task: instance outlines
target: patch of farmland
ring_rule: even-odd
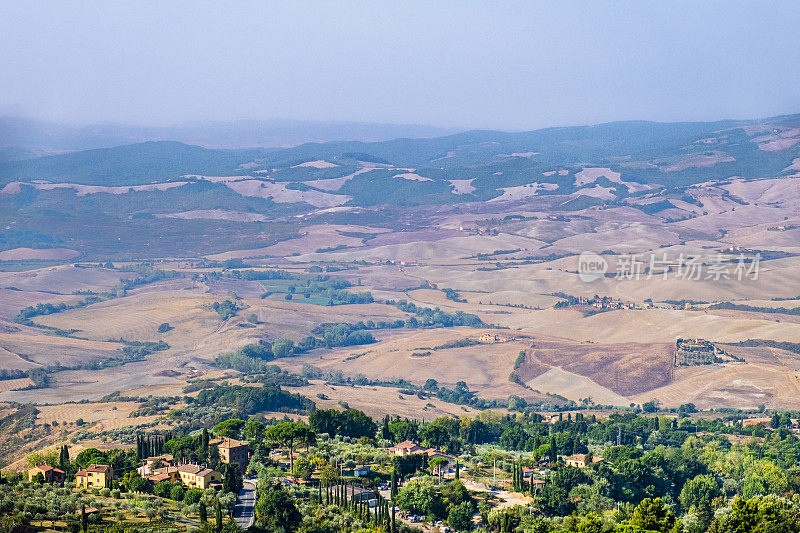
[[[9,352],[28,362],[46,366],[58,363],[64,366],[73,366],[82,364],[88,361],[121,356],[120,345],[116,343],[95,341],[71,338],[23,333],[14,334],[0,334],[0,347]]]
[[[58,295],[50,293],[33,291],[11,290],[4,288],[0,288],[0,318],[11,319],[17,315],[21,309],[30,306],[34,306],[38,303],[47,303],[58,304],[64,302],[73,302],[84,298],[83,296],[65,295]]]
[[[768,408],[793,409],[800,407],[800,383],[796,373],[788,371],[784,366],[760,364],[740,364],[711,365],[700,367],[690,367],[677,371],[675,381],[664,387],[647,392],[633,398],[638,402],[648,401],[653,398],[658,399],[663,407],[676,407],[690,401],[700,408],[725,407],[751,409],[763,404]]]
[[[6,261],[23,260],[66,260],[74,258],[80,255],[80,252],[71,249],[63,248],[43,249],[21,248],[6,250],[0,252],[0,260]]]
[[[421,399],[416,395],[401,394],[398,389],[389,387],[327,385],[323,382],[318,380],[311,380],[309,386],[286,388],[292,392],[299,393],[313,400],[320,409],[340,408],[339,402],[345,402],[352,408],[361,410],[375,419],[380,419],[387,415],[395,415],[416,419],[430,420],[443,416],[474,416],[479,412],[472,408],[444,402],[436,398]],[[321,399],[318,395],[323,395],[326,399]]]
[[[33,381],[26,377],[24,378],[10,379],[4,380],[0,380],[0,392],[22,389],[33,385]]]
[[[362,246],[362,238],[343,235],[340,231],[348,232],[349,226],[324,225],[316,225],[305,228],[302,235],[298,238],[286,240],[267,247],[249,250],[236,250],[208,256],[211,260],[224,260],[236,258],[263,257],[281,257],[300,254],[306,254],[314,252],[319,249],[325,249],[339,246],[352,247]]]
[[[621,396],[630,396],[669,384],[672,378],[674,356],[671,344],[644,344],[640,343],[608,344],[578,343],[561,340],[553,340],[537,338],[526,352],[526,360],[517,371],[526,376],[533,374],[526,367],[531,364],[540,369],[544,366],[558,368],[564,371],[586,377],[596,384]]]
[[[14,287],[26,291],[37,291],[69,294],[80,290],[84,291],[89,290],[100,292],[107,290],[119,283],[120,279],[134,277],[134,273],[125,273],[103,268],[77,268],[71,265],[65,265],[22,272],[0,272],[0,285],[7,287]]]
[[[507,399],[510,394],[531,398],[541,397],[507,379],[519,352],[529,344],[524,340],[510,341],[456,348],[432,349],[443,344],[468,337],[476,338],[486,330],[459,327],[433,330],[396,330],[375,344],[329,350],[316,350],[310,353],[277,361],[280,366],[299,373],[304,362],[313,365],[325,371],[342,370],[347,376],[362,373],[371,379],[389,380],[400,377],[422,386],[428,378],[436,379],[440,384],[451,388],[459,381],[465,381],[472,390],[480,391],[483,398]],[[414,353],[431,353],[421,357]]]
[[[590,398],[597,404],[603,405],[626,406],[631,402],[627,397],[620,395],[611,390],[596,383],[587,377],[563,370],[557,367],[552,367],[540,375],[525,382],[528,387],[547,393],[556,394],[577,401],[583,398]]]
[[[147,417],[129,418],[130,414],[140,406],[138,402],[99,402],[97,403],[46,405],[38,406],[37,422],[51,424],[56,421],[58,424],[73,423],[80,419],[89,424],[100,422],[103,430],[114,429],[128,425],[147,422],[157,417]]]
[[[100,340],[124,338],[128,340],[148,341],[158,339],[157,328],[162,323],[167,322],[174,326],[201,316],[212,317],[213,311],[204,310],[202,306],[212,303],[215,297],[210,295],[200,295],[185,291],[164,291],[160,292],[147,292],[100,302],[86,307],[46,316],[36,317],[36,321],[45,325],[66,329],[81,329],[81,335]]]

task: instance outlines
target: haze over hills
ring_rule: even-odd
[[[244,120],[233,122],[195,122],[172,126],[138,126],[110,123],[82,125],[55,124],[27,118],[6,116],[0,118],[0,161],[30,157],[43,154],[111,147],[148,141],[175,141],[211,148],[237,149],[258,147],[279,148],[295,146],[303,143],[354,140],[369,142],[387,140],[403,137],[436,137],[463,130],[463,128],[447,128],[410,124],[391,124],[360,122],[309,121],[291,120]],[[19,153],[12,156],[3,151],[14,147]]]

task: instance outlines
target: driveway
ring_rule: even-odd
[[[242,529],[246,529],[253,525],[254,519],[254,508],[256,501],[256,488],[254,483],[250,481],[243,481],[243,488],[238,495],[237,503],[234,510],[234,518],[236,522]]]

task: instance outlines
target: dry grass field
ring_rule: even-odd
[[[385,387],[330,385],[318,380],[313,380],[308,386],[290,389],[311,398],[319,408],[327,409],[341,407],[340,402],[346,402],[350,407],[359,409],[376,419],[382,418],[387,415],[397,415],[422,420],[430,420],[442,416],[474,416],[478,412],[473,408],[446,403],[435,398],[421,399],[415,395],[400,394],[397,389]],[[318,395],[323,395],[327,399],[321,399]]]
[[[5,288],[12,287],[25,291],[38,291],[59,294],[71,294],[76,291],[86,290],[101,291],[107,290],[117,284],[121,278],[133,277],[133,274],[120,272],[102,268],[79,268],[69,265],[63,265],[35,270],[19,272],[0,272],[0,286]]]
[[[358,291],[369,290],[378,303],[329,307],[287,300],[277,293],[262,299],[263,283],[225,278],[214,281],[193,281],[191,275],[222,270],[194,258],[171,258],[157,266],[181,272],[182,278],[136,287],[128,296],[33,319],[43,326],[80,330],[69,338],[10,322],[21,308],[38,303],[70,302],[80,298],[74,291],[105,291],[127,275],[117,270],[64,265],[21,272],[0,272],[0,368],[26,370],[57,362],[66,366],[118,354],[120,345],[108,340],[165,341],[171,348],[147,355],[146,360],[100,370],[64,370],[52,373],[48,388],[21,391],[28,378],[0,381],[0,400],[39,403],[38,423],[57,421],[72,432],[79,417],[100,431],[149,421],[153,418],[128,419],[136,403],[97,403],[101,397],[116,392],[131,396],[180,396],[188,380],[202,376],[237,383],[236,374],[213,367],[214,357],[250,343],[286,338],[298,341],[323,322],[405,320],[410,315],[379,301],[403,299],[420,306],[475,314],[496,328],[397,329],[372,332],[378,343],[314,351],[273,361],[282,368],[299,374],[304,364],[376,380],[402,378],[420,386],[431,378],[449,389],[462,380],[480,397],[504,402],[512,395],[548,404],[561,397],[577,401],[590,398],[597,404],[621,406],[657,399],[666,408],[693,401],[698,407],[755,407],[800,408],[800,355],[772,348],[745,348],[729,344],[749,339],[799,342],[800,322],[796,315],[708,309],[709,304],[727,301],[768,308],[800,306],[800,196],[797,178],[734,180],[721,186],[698,184],[661,211],[651,209],[665,198],[655,189],[614,204],[560,212],[557,207],[577,195],[545,199],[529,186],[498,200],[418,212],[425,219],[406,231],[392,231],[383,222],[360,226],[298,222],[298,236],[265,248],[227,251],[209,256],[210,261],[241,258],[258,268],[278,268],[304,274],[312,267],[346,267],[330,274],[350,280]],[[676,274],[625,279],[615,276],[622,259],[605,253],[609,275],[587,284],[578,276],[578,255],[584,251],[713,257],[721,252],[786,253],[761,262],[758,279],[680,279]],[[401,393],[394,387],[329,385],[315,380],[308,386],[289,389],[305,395],[324,408],[350,405],[376,417],[391,414],[427,419],[476,413],[467,407]],[[260,180],[219,179],[244,195],[273,195],[279,203],[304,195],[320,206],[317,216],[338,216],[364,208],[334,207],[346,197],[317,191],[297,191]],[[701,338],[724,344],[724,349],[747,362],[675,368],[673,353],[676,338]],[[589,306],[554,308],[566,295],[592,298],[595,294],[632,304],[636,309],[597,310]],[[585,183],[577,194],[609,195],[614,191],[594,180],[618,176],[601,168],[578,176]],[[241,308],[235,317],[223,321],[209,306],[234,292]],[[439,346],[488,332],[497,334],[505,341],[450,349]],[[187,214],[231,221],[255,219],[238,213],[216,212]],[[353,176],[318,181],[334,190]],[[464,303],[446,298],[443,288],[457,290]],[[244,324],[251,313],[257,316],[255,328]],[[520,368],[514,368],[521,350],[527,354]],[[162,322],[170,323],[171,331],[157,333]],[[524,386],[509,380],[514,370]],[[692,299],[691,309],[679,304]]]

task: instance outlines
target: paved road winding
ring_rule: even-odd
[[[243,488],[238,495],[237,503],[234,510],[234,518],[239,526],[243,529],[246,529],[253,525],[254,519],[254,508],[256,501],[256,488],[254,483],[249,481],[243,481]]]

